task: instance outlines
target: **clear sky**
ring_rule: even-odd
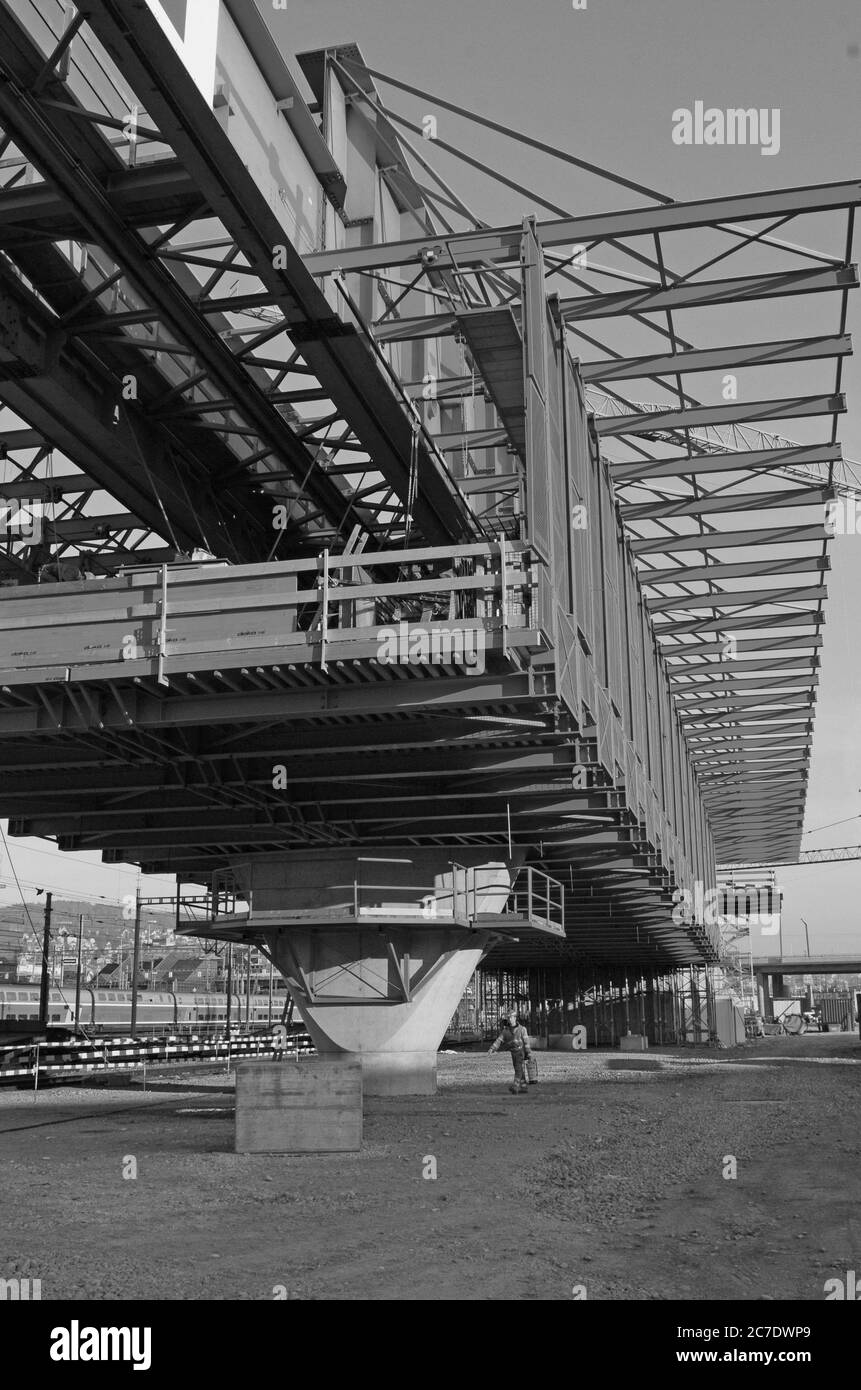
[[[589,0],[584,11],[567,0],[289,0],[285,11],[258,0],[287,59],[305,49],[358,43],[367,63],[681,200],[861,177],[861,7],[856,0]],[[804,847],[861,843],[861,821],[832,825],[861,813],[861,535],[835,540],[813,759]],[[812,952],[855,948],[859,943],[860,862],[781,870],[786,895],[783,938],[786,951],[804,950],[803,916],[810,924]],[[439,134],[575,213],[642,204],[641,199],[439,111]],[[671,140],[672,112],[701,100],[709,107],[780,108],[780,152],[766,158],[756,147],[680,147]],[[22,879],[116,897],[134,888],[135,871],[82,869],[37,841],[11,843]],[[535,208],[478,174],[441,158],[438,167],[477,213],[493,224],[516,221]],[[843,380],[851,408],[840,429],[846,457],[861,460],[861,386],[857,358],[852,358]],[[434,107],[380,85],[393,106],[415,121]],[[861,292],[855,292],[848,327],[861,342]],[[169,879],[146,891],[170,891]],[[796,320],[797,332],[807,331],[803,315]],[[0,904],[15,900],[7,886]]]

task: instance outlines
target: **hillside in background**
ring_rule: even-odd
[[[95,941],[95,950],[102,953],[118,946],[124,929],[130,934],[134,922],[124,917],[121,905],[66,899],[55,897],[52,904],[52,931],[66,930],[76,937],[80,913],[84,916],[83,937]],[[27,903],[26,908],[20,903],[0,906],[0,945],[13,945],[19,943],[24,950],[33,945],[32,929],[36,930],[40,941],[43,928],[45,896],[32,903]],[[142,934],[159,939],[173,931],[174,913],[156,912],[145,906],[142,917]]]

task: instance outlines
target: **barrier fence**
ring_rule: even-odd
[[[306,1055],[314,1051],[310,1036],[304,1033],[288,1035],[286,1043],[280,1038],[270,1034],[236,1038],[200,1039],[181,1039],[174,1037],[141,1043],[131,1040],[71,1042],[45,1042],[0,1047],[0,1081],[31,1077],[38,1083],[38,1076],[44,1073],[56,1076],[144,1067],[149,1063],[166,1064],[191,1060],[226,1059],[229,1067],[230,1059],[256,1056],[273,1055],[284,1052]]]

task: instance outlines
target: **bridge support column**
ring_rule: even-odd
[[[347,1055],[361,1060],[365,1095],[434,1094],[436,1087],[437,1051],[451,1019],[488,942],[489,933],[471,933],[465,943],[463,932],[441,929],[415,930],[410,922],[383,927],[292,930],[270,937],[271,952],[320,1055]]]
[[[759,989],[760,1005],[760,1011],[764,1019],[769,1022],[774,1022],[774,1001],[789,997],[783,975],[768,969],[757,969],[756,978]]]
[[[320,1054],[353,1056],[361,1060],[365,1095],[432,1094],[436,1088],[436,1053],[466,987],[489,944],[493,933],[475,926],[480,917],[503,912],[517,867],[504,860],[488,861],[487,852],[456,849],[356,852],[339,850],[256,856],[233,867],[250,907],[249,931],[264,941]]]

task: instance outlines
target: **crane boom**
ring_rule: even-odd
[[[861,845],[848,846],[801,851],[798,859],[786,860],[777,859],[766,862],[725,864],[718,866],[722,871],[743,869],[768,868],[861,859]]]

